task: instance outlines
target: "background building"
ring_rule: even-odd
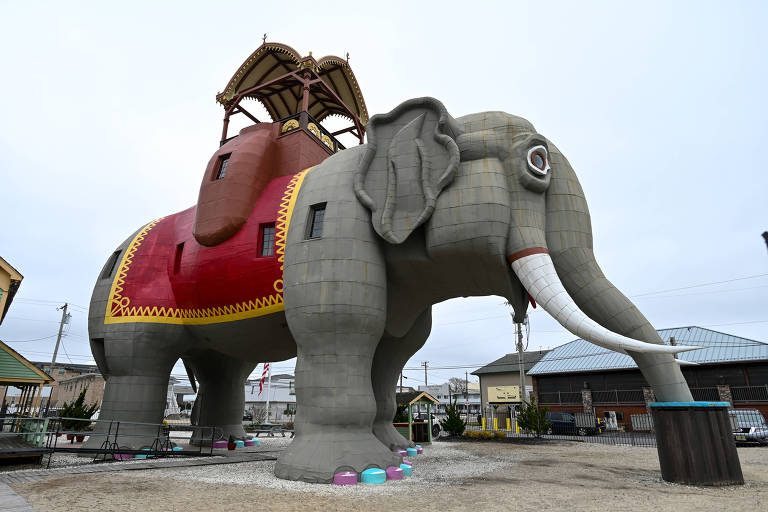
[[[519,369],[519,359],[517,353],[510,353],[470,373],[479,377],[480,381],[479,383],[481,395],[482,406],[486,407],[494,402],[494,388],[499,387],[520,386]],[[527,374],[530,369],[549,351],[542,350],[540,351],[529,351],[523,353],[524,371]],[[533,390],[533,379],[528,375],[526,375],[526,387],[528,394]]]
[[[632,428],[631,415],[643,415],[647,413],[647,404],[655,400],[653,392],[632,359],[628,356],[593,345],[580,338],[548,352],[527,374],[532,377],[539,403],[553,410],[566,410],[574,412],[594,412],[602,418],[610,411],[615,412],[617,422],[628,430]],[[702,349],[679,353],[677,358],[697,364],[682,367],[682,372],[690,387],[695,400],[731,402],[735,408],[758,409],[768,414],[768,344],[695,326],[658,330],[665,343],[703,347]]]
[[[438,385],[424,385],[418,386],[418,391],[426,392],[440,402],[432,411],[436,414],[444,414],[446,406],[452,404],[455,400],[458,410],[462,414],[476,415],[480,413],[481,401],[480,384],[477,382],[467,382],[468,390],[465,397],[463,389],[456,393],[451,389],[449,383],[448,382]]]
[[[292,421],[296,411],[295,376],[288,374],[277,374],[271,376],[271,384],[264,380],[262,393],[259,395],[259,383],[260,379],[248,380],[245,387],[245,410],[253,414],[254,421],[263,421],[262,416],[266,417],[267,396],[269,396],[269,420],[273,422]]]
[[[89,382],[95,384],[89,387],[87,397],[92,396],[95,392],[98,396],[98,404],[103,396],[104,382],[96,365],[68,363],[56,363],[51,370],[51,362],[33,362],[34,365],[48,374],[55,379],[50,388],[50,403],[49,407],[57,408],[62,407],[65,401],[71,401],[71,390],[78,386],[82,389],[82,386]],[[92,378],[81,380],[76,382],[71,379],[87,375],[97,375],[99,378]],[[68,390],[65,395],[61,396],[62,386],[66,381]],[[87,398],[88,403],[93,403],[97,401],[92,401]],[[73,396],[76,398],[79,391]]]

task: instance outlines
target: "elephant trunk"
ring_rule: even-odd
[[[567,296],[570,303],[561,309],[560,317],[566,316],[564,326],[581,337],[602,346],[608,346],[593,340],[588,336],[596,336],[598,340],[606,341],[605,332],[620,337],[606,340],[620,347],[621,351],[633,357],[648,383],[652,386],[658,401],[692,401],[692,396],[673,353],[702,347],[672,347],[665,345],[655,329],[630,300],[605,277],[594,256],[592,245],[591,221],[582,189],[570,164],[554,145],[550,145],[550,157],[557,174],[547,191],[546,210],[546,245],[549,255],[542,255],[554,266],[540,272],[556,278],[562,297]],[[546,310],[560,308],[562,298],[548,305],[541,304]],[[587,318],[578,320],[572,311],[575,306]],[[551,288],[547,293],[553,294],[557,288]]]

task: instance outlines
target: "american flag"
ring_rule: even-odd
[[[264,363],[263,372],[262,371],[262,376],[259,383],[259,396],[260,396],[263,390],[263,384],[267,376],[269,371],[270,365],[269,363]]]

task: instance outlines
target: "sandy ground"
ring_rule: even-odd
[[[58,476],[34,483],[12,484],[12,488],[38,510],[55,512],[82,509],[145,511],[343,510],[348,511],[411,510],[544,510],[590,511],[600,510],[751,511],[768,509],[768,448],[738,448],[746,485],[718,488],[694,487],[669,484],[661,481],[656,449],[650,448],[550,441],[541,445],[469,442],[453,443],[439,442],[425,448],[425,454],[414,458],[414,475],[403,481],[392,481],[376,486],[361,485],[346,487],[288,482],[275,478],[272,473],[274,462],[261,462],[99,474]]]

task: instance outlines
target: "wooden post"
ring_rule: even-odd
[[[708,485],[717,486],[743,484],[744,480],[732,432],[733,428],[728,414],[729,402],[657,402],[650,405],[654,423],[662,478],[667,481],[687,485]]]
[[[303,75],[304,83],[303,87],[302,106],[302,111],[308,111],[308,107],[310,91],[310,80],[311,76],[309,72],[305,71]]]
[[[408,404],[408,437],[409,441],[413,441],[412,422],[413,424],[412,409],[412,404]]]
[[[428,423],[427,421],[428,433],[428,442],[432,443],[432,419],[431,415],[430,406],[431,405],[428,401],[426,407],[427,413],[427,417]]]

